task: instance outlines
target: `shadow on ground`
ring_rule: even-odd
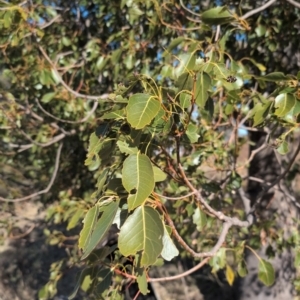
[[[65,249],[57,246],[52,246],[47,244],[45,235],[43,233],[44,227],[44,223],[39,223],[30,233],[23,238],[7,241],[6,244],[0,247],[0,300],[31,300],[38,299],[38,292],[49,280],[50,275],[49,272],[51,264],[67,257],[67,253]],[[72,291],[74,287],[78,270],[79,269],[67,269],[58,283],[58,290],[57,297],[53,299],[58,300],[67,299],[67,297]],[[79,294],[75,300],[86,299],[83,294]],[[48,228],[52,230],[55,228]]]

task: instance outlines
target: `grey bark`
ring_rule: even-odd
[[[241,281],[239,295],[239,300],[248,300],[252,299],[261,300],[281,300],[294,299],[295,293],[293,285],[293,281],[296,271],[293,265],[294,259],[292,249],[286,249],[281,252],[277,249],[275,244],[271,242],[267,236],[266,240],[262,242],[262,248],[257,252],[259,256],[266,259],[272,263],[276,273],[276,278],[275,282],[271,287],[267,287],[260,282],[257,275],[258,271],[258,261],[254,254],[249,252],[246,260],[249,274]],[[266,193],[257,207],[256,216],[260,221],[265,220],[269,220],[275,216],[275,230],[279,230],[283,229],[284,235],[284,239],[288,237],[293,227],[293,218],[298,217],[298,209],[295,200],[290,194],[285,184],[281,181],[278,185]],[[282,172],[281,165],[276,157],[274,149],[270,146],[256,155],[251,163],[249,170],[249,175],[273,183]],[[258,195],[262,192],[263,186],[261,183],[250,180],[248,184],[248,194],[251,200],[251,205],[254,205]],[[254,145],[251,150],[260,147],[265,141],[266,135],[260,132],[251,132],[250,139]],[[269,244],[272,245],[277,254],[273,259],[269,259],[266,254],[266,250]]]

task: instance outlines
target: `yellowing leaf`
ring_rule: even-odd
[[[227,282],[228,282],[231,287],[234,281],[235,276],[233,271],[231,267],[227,264],[226,267],[226,276]]]

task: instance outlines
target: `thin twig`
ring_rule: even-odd
[[[293,0],[286,0],[286,1],[295,6],[298,8],[300,8],[300,3],[297,2]]]
[[[51,114],[44,109],[37,98],[35,100],[38,106],[45,114],[54,119],[61,122],[72,124],[77,124],[86,122],[92,115],[95,111],[97,108],[99,104],[97,101],[95,101],[93,107],[86,116],[82,119],[78,121],[74,121],[66,120],[59,118]]]
[[[56,75],[59,80],[59,81],[65,88],[68,91],[76,97],[85,99],[96,100],[94,101],[102,100],[105,102],[113,102],[113,100],[108,99],[109,94],[106,93],[101,95],[95,96],[91,95],[87,95],[79,93],[72,89],[62,78],[51,60],[43,48],[39,45],[38,46],[38,47],[44,57],[48,62],[51,65],[52,69]]]
[[[188,8],[187,8],[183,2],[183,0],[180,0],[180,3],[183,8],[184,9],[190,13],[196,16],[201,17],[201,15],[197,13],[196,13]]]
[[[241,166],[237,167],[237,169],[239,169],[243,168],[249,164],[253,159],[256,154],[268,147],[269,146],[265,143],[263,144],[258,148],[252,151],[250,156],[246,162]]]
[[[275,0],[270,0],[270,1],[259,7],[248,12],[240,18],[243,19],[244,19],[244,20],[255,14],[256,14],[264,10],[270,6],[277,1]]]
[[[283,172],[271,183],[265,186],[261,192],[256,199],[253,206],[251,210],[251,212],[254,212],[264,196],[266,195],[269,190],[280,182],[286,175],[289,171],[297,157],[300,151],[300,137],[299,139],[297,148],[284,172]]]
[[[186,184],[191,190],[191,191],[195,192],[196,199],[198,200],[201,205],[203,205],[206,210],[220,220],[224,222],[227,222],[233,225],[240,227],[246,227],[246,228],[250,226],[252,221],[250,220],[246,221],[242,221],[235,217],[232,218],[227,216],[222,212],[221,211],[217,211],[210,206],[203,198],[201,194],[191,183],[186,176],[184,171],[181,165],[179,163],[178,168],[180,173],[183,179]]]
[[[222,231],[221,232],[215,245],[210,252],[196,252],[186,243],[178,232],[175,226],[173,221],[163,207],[158,206],[163,212],[167,222],[171,228],[174,236],[182,247],[189,253],[192,255],[190,256],[197,258],[210,257],[214,256],[221,247],[224,242],[226,238],[226,236],[230,228],[233,224],[231,219],[223,223]]]
[[[39,26],[40,29],[44,29],[51,25],[52,24],[56,21],[62,16],[60,15],[58,15],[56,16],[48,22],[44,24]]]
[[[48,193],[52,186],[54,182],[58,172],[60,162],[60,158],[61,152],[63,145],[63,143],[60,143],[60,144],[57,151],[55,164],[53,173],[51,177],[50,181],[48,185],[45,189],[27,196],[19,198],[13,199],[9,199],[1,197],[0,196],[0,201],[9,202],[19,202],[28,200],[34,197],[38,196],[42,194]]]
[[[160,197],[163,198],[164,198],[168,200],[179,200],[187,198],[195,194],[195,192],[192,192],[188,194],[183,196],[177,197],[170,197],[166,196],[156,193],[155,194]]]
[[[175,275],[173,276],[158,278],[150,278],[149,277],[148,282],[157,282],[166,281],[170,281],[182,278],[189,275],[198,270],[206,264],[210,259],[210,257],[208,257],[204,259],[198,264],[192,268],[180,274]]]

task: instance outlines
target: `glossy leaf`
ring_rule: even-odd
[[[199,76],[197,77],[195,93],[194,97],[197,104],[200,108],[204,108],[209,95],[208,96],[208,91],[210,87],[211,83],[211,81],[210,77],[207,73],[203,72],[197,75]]]
[[[99,219],[95,225],[94,229],[90,237],[88,245],[83,249],[84,253],[81,259],[85,259],[92,251],[101,241],[110,228],[114,220],[115,216],[116,215],[119,203],[118,201],[112,201],[107,205],[100,207],[103,208],[103,212]]]
[[[153,167],[154,177],[154,181],[157,182],[161,182],[163,181],[167,178],[167,174],[162,171],[161,169],[156,166],[151,166]]]
[[[201,18],[204,23],[211,25],[219,25],[229,23],[233,21],[234,19],[232,15],[226,7],[216,7],[212,9],[210,9],[208,10],[203,13],[202,12]]]
[[[138,153],[138,148],[136,147],[130,147],[127,142],[122,141],[118,141],[117,144],[117,145],[122,153],[129,154],[127,155],[136,154]]]
[[[78,208],[75,213],[72,217],[68,223],[67,230],[71,230],[72,229],[78,225],[78,221],[83,217],[84,213],[84,211],[82,209]]]
[[[238,264],[237,271],[240,277],[245,277],[248,273],[247,267],[244,261],[242,261]]]
[[[146,272],[144,269],[140,271],[143,271],[138,273],[140,274],[137,275],[137,281],[140,292],[144,295],[147,295],[148,291],[149,292],[148,288],[148,284],[147,279]]]
[[[274,73],[270,73],[264,76],[255,76],[255,78],[264,81],[268,81],[272,82],[283,81],[290,80],[290,78],[288,76],[281,72],[272,72]]]
[[[156,259],[160,255],[163,248],[163,244],[162,239],[163,239],[164,231],[163,225],[160,217],[156,210],[150,207],[146,206],[139,206],[127,219],[124,224],[121,228],[119,236],[118,244],[120,251],[124,256],[135,255],[136,253],[141,251],[141,266],[148,266],[155,263]]]
[[[87,157],[85,161],[85,165],[87,166],[91,166],[92,171],[93,170],[99,167],[100,163],[100,161],[99,152],[102,146],[103,142],[104,141],[98,138],[100,137],[97,137],[96,133],[92,133],[90,137],[89,144],[88,152]]]
[[[165,260],[170,261],[175,257],[179,255],[179,252],[170,236],[166,226],[164,224],[164,229],[163,244],[163,248],[161,254],[161,255]]]
[[[142,129],[147,125],[151,123],[151,122],[157,114],[160,108],[160,103],[155,97],[145,94],[138,93],[131,96],[129,99],[128,105],[126,109],[127,113],[127,119],[131,126],[137,129]]]
[[[275,109],[276,107],[275,114],[279,117],[284,117],[288,112],[292,110],[296,103],[296,99],[294,95],[290,94],[279,94],[275,99]]]
[[[198,126],[195,125],[191,123],[187,126],[186,134],[191,142],[192,143],[196,143],[198,140],[200,136],[198,133]]]
[[[279,154],[284,155],[288,153],[289,151],[289,146],[288,142],[284,140],[284,141],[281,142],[279,147],[276,148],[276,150],[277,150]]]
[[[85,268],[85,269],[81,271],[76,281],[76,283],[72,292],[68,297],[70,300],[75,298],[78,291],[84,280],[86,276],[90,275],[92,272],[92,268]]]
[[[271,286],[274,283],[275,279],[275,273],[272,264],[267,261],[263,259],[260,259],[259,264],[259,269],[258,276],[261,281],[267,286]]]
[[[201,232],[206,225],[207,223],[207,217],[205,213],[198,207],[197,207],[194,212],[193,217],[193,223],[197,226],[197,230]]]
[[[180,91],[191,91],[193,87],[193,83],[194,81],[190,73],[189,72],[185,72],[181,74],[175,82],[175,86],[179,88],[177,89]]]
[[[79,240],[78,244],[80,249],[85,249],[88,244],[95,225],[98,217],[99,211],[99,209],[97,205],[95,205],[88,211],[83,221],[83,228],[80,233]]]
[[[254,121],[253,126],[256,126],[260,124],[266,120],[268,113],[272,103],[270,100],[269,102],[265,103],[259,103],[253,108],[252,112],[254,115],[253,119]]]
[[[41,102],[43,103],[47,103],[51,101],[56,95],[58,93],[54,92],[51,92],[46,94],[42,97]]]
[[[108,268],[103,268],[105,269],[100,269],[97,273],[97,275],[96,275],[98,283],[95,288],[95,294],[96,294],[100,296],[104,291],[108,289],[111,284],[112,276],[112,270]]]
[[[146,155],[139,153],[133,154],[126,158],[123,165],[122,176],[122,182],[124,187],[129,194],[128,199],[128,206],[129,210],[132,210],[143,203],[151,193],[154,187],[154,174],[151,161]]]
[[[124,109],[120,110],[117,110],[110,112],[104,114],[101,118],[104,119],[114,119],[116,120],[121,119],[125,119],[126,115],[126,113]]]

